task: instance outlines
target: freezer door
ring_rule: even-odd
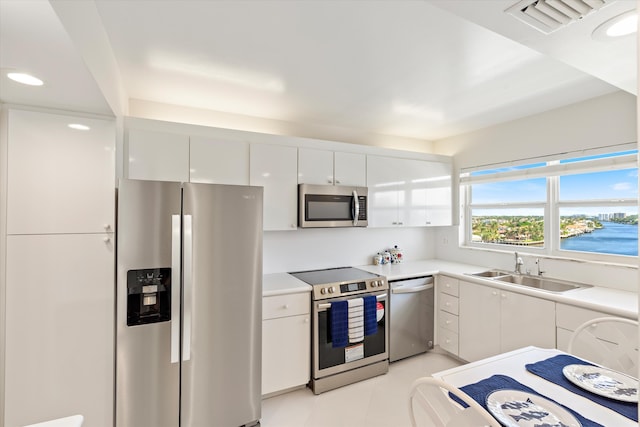
[[[116,379],[116,427],[177,427],[179,419],[179,327],[179,317],[167,313],[168,293],[176,290],[179,300],[181,187],[179,183],[173,183],[123,180],[119,183],[118,197],[117,250]],[[171,363],[171,334],[172,325],[174,330],[175,363]],[[177,217],[177,237],[172,228]],[[177,259],[172,259],[172,254],[177,248]],[[179,301],[172,307],[179,309]]]
[[[185,240],[184,245],[184,313],[181,420],[181,427],[222,426],[241,426],[259,420],[261,415],[262,251],[262,187],[234,186],[184,183]],[[188,224],[191,220],[191,231]]]

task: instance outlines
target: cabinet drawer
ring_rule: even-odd
[[[459,296],[459,280],[446,276],[438,276],[438,288],[439,292],[445,293],[454,296]]]
[[[452,332],[458,333],[458,316],[452,314],[444,311],[439,311],[439,327],[446,329]]]
[[[442,293],[438,294],[438,305],[440,310],[456,315],[458,315],[458,301],[459,301],[457,297]]]
[[[310,313],[310,294],[305,292],[306,293],[301,293],[282,295],[263,297],[263,320],[266,319],[285,317]]]
[[[442,349],[451,353],[458,356],[458,334],[443,328],[439,328],[439,335],[438,333],[439,340],[439,344]]]

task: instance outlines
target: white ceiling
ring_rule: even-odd
[[[313,126],[336,126],[363,132],[433,140],[500,123],[619,90],[637,93],[635,36],[603,46],[589,36],[607,14],[635,8],[636,0],[619,0],[565,29],[546,37],[502,12],[517,0],[335,1],[287,0],[240,1],[94,0],[91,6],[99,19],[87,29],[70,28],[69,9],[76,20],[90,19],[86,8],[67,0],[39,0],[0,0],[0,67],[29,70],[46,80],[44,88],[23,87],[0,76],[0,101],[104,114],[118,113],[106,93],[105,81],[115,82],[126,100],[134,99],[279,120]],[[108,46],[117,66],[114,79],[104,79],[86,48],[98,29],[108,37]],[[66,9],[62,22],[58,19],[63,3]]]

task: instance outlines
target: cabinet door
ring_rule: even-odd
[[[555,302],[512,292],[500,291],[501,298],[501,352],[505,352],[531,345],[543,348],[555,348],[556,342],[555,309]]]
[[[297,151],[295,147],[261,144],[250,144],[250,185],[264,186],[264,230],[295,230],[297,226]]]
[[[200,137],[191,137],[189,146],[190,168],[190,182],[199,183],[209,183],[239,185],[249,185],[249,143],[241,141],[226,141]]]
[[[368,227],[390,227],[398,225],[398,208],[401,191],[398,185],[398,177],[396,174],[397,159],[378,156],[367,155],[367,186],[369,190],[368,223]]]
[[[452,167],[450,163],[434,162],[425,162],[427,175],[423,181],[423,187],[425,191],[426,217],[426,224],[432,226],[443,226],[452,225]]]
[[[6,357],[4,405],[5,413],[4,425],[11,426],[24,425],[75,414],[84,414],[86,425],[107,426],[112,424],[114,381],[114,247],[111,234],[7,236],[6,304]]]
[[[306,384],[310,381],[310,324],[308,315],[296,316],[272,319],[263,321],[262,385],[262,395],[267,394]]]
[[[182,135],[133,129],[128,131],[127,158],[127,171],[126,175],[129,179],[189,182],[189,139],[188,135]]]
[[[404,195],[400,198],[405,201],[399,207],[399,220],[405,226],[424,226],[429,225],[427,219],[427,195],[428,173],[428,162],[420,160],[399,159],[397,168],[400,188]]]
[[[492,288],[467,282],[461,281],[459,289],[459,357],[470,362],[500,353],[500,297],[499,290]]]
[[[320,150],[305,148],[298,148],[298,183],[321,185],[333,185],[334,181],[333,151]]]
[[[334,173],[335,185],[366,187],[366,156],[363,154],[339,152],[334,152]]]
[[[96,233],[114,230],[115,206],[115,126],[112,121],[16,110],[10,110],[8,122],[8,156],[10,160],[7,175],[8,182],[7,199],[7,234],[86,233]],[[89,130],[74,130],[67,126],[74,123],[89,126]]]

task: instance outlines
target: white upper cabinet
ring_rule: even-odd
[[[366,157],[364,154],[340,152],[334,152],[334,167],[335,185],[341,185],[361,187],[366,187]]]
[[[241,141],[228,141],[217,139],[201,137],[190,137],[190,182],[199,183],[209,183],[239,185],[249,185],[249,143]]]
[[[297,147],[261,144],[250,144],[250,185],[264,187],[264,203],[263,224],[264,230],[293,230],[297,228]]]
[[[90,233],[114,232],[115,198],[115,127],[114,121],[28,111],[8,110],[8,156],[10,160],[7,172],[7,234]],[[69,129],[68,124],[80,124],[90,127],[86,130]]]
[[[142,130],[130,129],[128,133],[127,168],[126,175],[129,179],[189,182],[189,135],[184,135]]]
[[[298,148],[298,183],[314,184],[321,185],[333,185],[356,186],[362,187],[366,186],[366,157],[364,154],[328,151],[308,148]]]
[[[333,185],[334,181],[334,175],[333,152],[329,151],[306,148],[298,148],[298,183],[321,185]]]
[[[452,164],[450,163],[428,161],[426,170],[427,174],[424,182],[424,186],[426,198],[426,221],[427,225],[436,226],[445,226],[453,224],[452,211]]]
[[[367,160],[367,185],[369,189],[369,226],[375,227],[451,225],[451,164],[413,159],[406,159],[368,155]]]

